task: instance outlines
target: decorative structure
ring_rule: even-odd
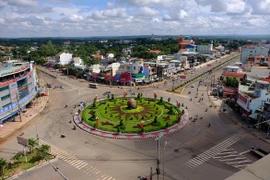
[[[137,107],[137,101],[134,99],[132,98],[128,100],[127,105],[129,109],[136,109]]]

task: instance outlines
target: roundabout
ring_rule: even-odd
[[[162,96],[160,99],[154,98],[143,97],[142,93],[138,93],[137,98],[125,97],[116,97],[113,95],[107,97],[107,99],[97,100],[96,97],[91,104],[85,105],[83,109],[78,111],[74,118],[75,123],[82,129],[96,135],[106,137],[122,139],[145,138],[153,138],[162,135],[168,135],[181,129],[189,122],[188,118],[188,114],[184,109],[184,105],[177,102],[177,106],[163,100]]]

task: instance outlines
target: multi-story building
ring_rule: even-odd
[[[259,55],[268,56],[269,48],[261,47],[262,46],[258,46],[251,44],[247,44],[249,45],[246,45],[242,47],[241,60],[242,63],[246,64],[247,60],[249,56],[254,56]]]
[[[0,67],[0,123],[3,123],[11,117],[19,113],[18,111],[20,111],[25,108],[27,104],[28,104],[35,98],[37,89],[36,86],[37,83],[35,70],[34,70],[32,62],[30,63],[8,63]]]
[[[248,56],[246,62],[248,63],[246,64],[255,65],[268,65],[269,67],[270,63],[270,56],[258,55],[254,55],[256,56]]]

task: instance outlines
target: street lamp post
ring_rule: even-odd
[[[164,167],[165,159],[164,161],[164,156],[165,150],[167,143],[167,142],[166,140],[164,144],[163,155],[163,180],[164,180],[164,173],[165,175]]]
[[[131,97],[132,99],[132,68],[133,66],[131,61],[130,66],[130,87]]]

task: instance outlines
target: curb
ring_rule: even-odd
[[[21,175],[26,174],[24,173],[30,172],[45,166],[51,163],[58,161],[58,158],[57,157],[49,161],[47,161],[43,163],[38,165],[26,170],[21,172],[18,174],[16,174],[6,179],[9,180],[13,180],[17,178]]]

